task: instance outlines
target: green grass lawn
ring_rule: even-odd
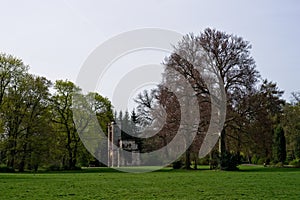
[[[39,173],[35,174],[31,173],[0,173],[0,200],[17,199],[28,199],[32,200],[37,199],[300,199],[300,169],[290,168],[266,168],[258,166],[253,167],[247,166],[242,166],[238,172],[230,172],[203,170],[191,171],[164,169],[156,172],[135,174],[129,173],[124,173],[105,168],[89,169],[85,169],[80,172],[61,172]]]

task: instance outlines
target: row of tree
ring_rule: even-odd
[[[54,84],[45,78],[33,75],[28,72],[29,68],[19,59],[13,56],[4,54],[0,54],[0,165],[6,165],[7,169],[23,171],[28,168],[29,169],[37,170],[39,166],[54,168],[74,169],[79,165],[87,165],[88,162],[93,159],[84,147],[79,137],[78,130],[73,119],[72,102],[73,95],[80,92],[80,88],[70,81],[57,80]],[[90,103],[98,117],[100,124],[105,131],[106,129],[106,123],[113,121],[112,107],[109,100],[96,93],[89,93],[95,100]]]
[[[217,87],[222,87],[226,96],[226,118],[220,136],[219,142],[207,158],[212,167],[219,167],[223,169],[235,169],[238,163],[245,161],[252,163],[285,162],[287,153],[288,161],[299,158],[299,137],[300,133],[299,120],[299,94],[294,94],[295,103],[289,104],[282,99],[283,91],[279,90],[276,84],[262,78],[256,68],[255,62],[250,53],[251,45],[241,37],[212,29],[208,28],[198,35],[188,34],[175,46],[174,52],[164,60],[165,70],[162,83],[155,89],[139,94],[136,100],[138,120],[141,126],[147,126],[161,117],[161,107],[165,112],[165,123],[156,136],[151,138],[152,148],[159,148],[165,145],[174,138],[179,128],[181,116],[180,98],[186,97],[184,79],[192,86],[194,94],[197,98],[200,115],[199,126],[195,140],[181,159],[185,161],[185,168],[189,169],[193,160],[196,168],[198,161],[198,153],[208,129],[211,117],[212,101],[220,100],[212,90]],[[173,85],[177,88],[176,95],[170,89]]]
[[[114,120],[119,124],[122,130],[121,139],[136,139],[141,152],[151,152],[167,145],[174,139],[179,129],[185,132],[182,142],[186,142],[187,149],[179,161],[184,161],[184,168],[189,169],[193,161],[195,168],[199,162],[207,161],[212,167],[219,167],[223,169],[235,169],[237,164],[241,162],[259,163],[296,161],[300,159],[300,93],[293,93],[293,102],[289,103],[282,99],[283,91],[279,90],[275,83],[262,79],[256,68],[255,62],[250,53],[251,45],[240,37],[234,35],[208,28],[198,35],[190,34],[183,37],[174,48],[174,52],[164,60],[165,69],[162,83],[155,89],[141,93],[136,98],[137,108],[130,114],[126,112],[113,115],[111,102],[97,93],[80,94],[80,88],[70,81],[59,80],[54,83],[43,77],[33,75],[28,72],[29,68],[19,59],[10,55],[0,54],[0,164],[5,165],[9,169],[23,171],[27,168],[37,170],[39,166],[54,168],[74,169],[78,166],[83,166],[95,160],[85,148],[79,136],[86,127],[85,123],[78,126],[73,117],[75,106],[72,102],[75,94],[86,97],[88,107],[95,114],[102,129],[106,132],[108,123]],[[220,115],[221,111],[225,112],[225,120],[221,127],[219,143],[215,145],[209,156],[199,161],[199,152],[210,127],[212,115]],[[221,100],[225,101],[225,109],[220,106],[216,112],[212,106],[222,105]],[[191,142],[191,134],[196,126],[196,136]],[[199,119],[195,119],[195,108],[200,112]],[[145,137],[148,133],[152,137]],[[190,104],[197,104],[196,107]]]

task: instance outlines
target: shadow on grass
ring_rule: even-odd
[[[122,167],[118,168],[100,167],[83,167],[82,169],[76,170],[68,170],[50,171],[44,171],[42,170],[37,173],[128,173],[126,171],[130,171],[130,169],[133,173],[138,172],[142,173],[151,171],[152,172],[169,172],[174,170],[171,168],[163,168],[158,170],[154,170],[157,168],[150,166],[146,166],[148,167]],[[125,170],[125,172],[124,171]]]
[[[122,167],[118,168],[98,167],[85,167],[80,170],[72,170],[54,171],[50,171],[38,172],[41,173],[150,173],[157,173],[157,172],[161,173],[170,172],[174,173],[178,172],[182,172],[209,171],[209,167],[207,166],[199,166],[197,170],[193,169],[189,170],[183,169],[174,169],[171,167],[165,167],[160,169],[156,169],[158,168],[154,166],[144,166],[140,167]],[[126,171],[129,171],[127,172],[122,171],[122,169]]]
[[[239,168],[238,172],[300,172],[300,168],[286,167],[277,167],[269,166],[265,167],[260,165],[241,165],[237,167]]]
[[[97,167],[85,167],[85,168],[74,170],[64,170],[56,171],[40,170],[37,172],[28,171],[22,172],[1,172],[4,173],[28,174],[58,174],[79,173],[129,173],[127,172],[122,171],[122,168],[117,169],[119,168]],[[197,170],[193,169],[189,170],[183,169],[174,169],[170,167],[160,168],[162,169],[154,170],[156,168],[151,166],[148,166],[144,167],[128,167],[129,170],[131,168],[133,172],[141,172],[139,173],[147,172],[151,171],[151,173],[158,173],[156,172],[162,173],[166,172],[171,173],[181,173],[198,172],[200,173],[205,171],[210,172],[219,171],[221,170],[211,170],[210,171],[209,166],[198,166]],[[264,172],[262,173],[269,172],[300,172],[300,168],[284,167],[273,167],[269,166],[265,167],[261,165],[240,165],[236,171],[227,171],[230,172],[236,173],[243,172]]]

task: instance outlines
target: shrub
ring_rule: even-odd
[[[201,165],[209,165],[209,158],[207,155],[206,157],[199,159],[199,160],[198,164]]]
[[[270,165],[271,159],[269,158],[267,158],[265,162],[266,165]]]
[[[291,165],[295,167],[300,167],[300,159],[295,159],[291,161],[290,160],[289,165]]]
[[[283,167],[285,165],[281,162],[279,162],[274,166],[277,167]]]
[[[285,134],[283,128],[279,125],[275,128],[274,133],[273,144],[273,148],[272,153],[273,151],[273,156],[274,160],[283,163],[286,159],[286,145]]]
[[[270,163],[271,166],[275,166],[278,162],[275,162],[273,159]]]
[[[48,171],[59,171],[63,169],[58,165],[54,164],[49,166],[45,169]]]
[[[1,165],[0,168],[0,174],[1,172],[6,173],[14,172],[16,171],[12,168],[8,167],[4,165]]]
[[[222,168],[220,169],[225,170],[231,171],[235,170],[238,170],[237,166],[238,164],[238,156],[234,154],[232,154],[228,152],[226,152],[223,159],[221,164]]]
[[[181,169],[183,167],[183,163],[182,160],[176,160],[178,161],[174,161],[172,164],[173,169]]]
[[[212,150],[211,156],[209,158],[209,163],[211,171],[213,169],[217,169],[221,166],[219,166],[220,162],[220,156],[218,151],[214,150],[213,152]]]
[[[257,164],[258,163],[259,157],[258,158],[255,154],[251,159],[251,163],[253,164]]]
[[[265,162],[266,164],[265,159],[261,158],[258,159],[256,164],[261,165],[263,165]]]

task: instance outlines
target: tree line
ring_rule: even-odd
[[[0,152],[0,163],[6,170],[15,171],[13,170],[23,171],[27,169],[36,170],[40,167],[52,169],[74,169],[79,166],[86,166],[91,161],[95,160],[85,148],[80,139],[77,128],[74,123],[72,109],[72,99],[74,94],[80,92],[80,88],[70,81],[66,80],[58,80],[53,83],[46,78],[34,75],[28,72],[29,66],[25,65],[22,60],[10,55],[1,53],[0,56]],[[106,124],[113,120],[112,106],[109,100],[96,93],[88,93],[96,99],[90,102],[92,107],[96,108],[94,113],[98,116],[101,127],[106,131]]]
[[[251,45],[241,37],[213,29],[207,28],[198,35],[187,34],[174,46],[174,50],[164,61],[163,81],[154,90],[141,92],[135,99],[137,106],[131,113],[114,113],[110,100],[95,92],[91,92],[82,96],[94,99],[88,102],[90,107],[96,115],[102,130],[107,131],[107,124],[114,120],[121,124],[122,132],[122,139],[136,139],[141,152],[150,152],[165,146],[175,137],[182,120],[181,102],[189,103],[189,98],[184,85],[186,81],[192,86],[193,94],[196,98],[200,115],[196,136],[184,154],[174,163],[187,169],[192,167],[197,168],[197,164],[210,164],[211,168],[218,168],[232,170],[240,163],[245,162],[259,164],[267,164],[272,163],[280,165],[289,163],[299,165],[300,153],[300,92],[293,93],[293,102],[286,102],[282,97],[283,93],[274,82],[263,79],[256,68],[255,60],[251,55]],[[16,57],[1,53],[0,60],[0,169],[23,171],[27,169],[36,170],[40,167],[51,169],[75,169],[96,161],[85,148],[79,137],[80,127],[76,127],[73,117],[73,106],[72,101],[74,94],[80,93],[81,89],[69,80],[58,80],[53,83],[46,78],[34,75],[29,73],[29,67]],[[226,115],[224,125],[221,130],[219,141],[214,147],[208,156],[199,160],[198,152],[207,133],[212,115],[212,101],[217,98],[211,89],[221,83],[226,97]],[[145,139],[138,139],[140,134],[146,134],[154,123],[160,128],[156,135]],[[183,142],[188,141],[190,130],[187,126],[186,135]],[[176,88],[176,95],[169,87]]]

